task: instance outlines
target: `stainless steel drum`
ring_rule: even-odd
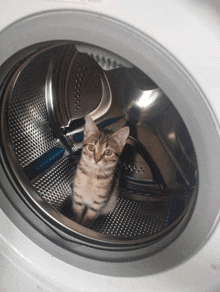
[[[59,232],[60,228],[73,237],[80,237],[81,242],[97,247],[122,250],[134,249],[149,245],[164,236],[176,227],[192,204],[196,195],[197,171],[195,152],[187,130],[180,116],[170,101],[152,80],[131,64],[115,61],[112,54],[108,59],[106,51],[104,57],[97,55],[102,51],[89,46],[83,45],[65,42],[57,44],[49,44],[31,54],[13,68],[5,85],[1,113],[2,137],[4,158],[12,176],[21,190],[22,198],[30,204],[35,213],[45,215],[50,225]],[[128,142],[122,155],[118,167],[121,176],[120,189],[120,196],[116,207],[109,215],[98,218],[89,229],[72,221],[71,198],[71,185],[80,155],[82,145],[84,116],[91,114],[99,127],[106,127],[116,130],[125,125],[129,125],[131,132]],[[92,53],[93,48],[96,53]]]

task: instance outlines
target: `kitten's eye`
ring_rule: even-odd
[[[108,149],[107,148],[104,152],[104,153],[106,156],[110,156],[112,154],[112,150]]]
[[[96,147],[92,144],[89,144],[88,147],[89,151],[94,152],[95,148]]]

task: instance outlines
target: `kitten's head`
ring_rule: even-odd
[[[91,163],[100,167],[106,168],[116,165],[119,159],[119,157],[125,145],[130,131],[128,126],[121,129],[114,133],[112,131],[104,129],[98,129],[96,125],[90,116],[87,116],[85,120],[85,126],[83,144],[83,154],[86,160]]]

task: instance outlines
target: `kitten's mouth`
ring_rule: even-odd
[[[99,161],[97,161],[93,159],[92,158],[92,163],[96,165],[100,164],[98,165],[102,164],[101,163],[100,159]]]

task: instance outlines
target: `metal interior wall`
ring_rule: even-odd
[[[18,177],[23,170],[27,171],[33,163],[35,164],[38,159],[42,162],[41,155],[48,151],[64,148],[57,148],[58,144],[57,139],[49,126],[49,122],[47,117],[44,92],[45,88],[46,73],[51,59],[55,52],[62,50],[59,46],[49,46],[47,51],[43,50],[42,52],[30,57],[31,61],[26,62],[16,72],[11,81],[7,82],[13,87],[4,91],[9,92],[5,97],[3,102],[6,108],[2,108],[2,127],[6,130],[2,134],[5,156],[11,166],[11,171],[18,179],[18,184],[21,183],[27,196],[32,196],[37,205],[40,205],[43,197],[48,204],[46,211],[52,206],[64,215],[68,212],[67,216],[71,218],[71,213],[68,209],[68,204],[65,209],[61,207],[71,193],[70,183],[75,170],[74,153],[72,158],[64,157],[58,161],[55,158],[54,164],[51,169],[32,178],[33,169],[28,175],[30,181],[34,179],[31,185],[27,180],[23,181],[24,176]],[[138,189],[128,196],[126,186],[123,186],[124,198],[120,198],[116,209],[112,214],[105,218],[94,223],[91,229],[96,232],[97,248],[100,240],[103,239],[105,234],[107,244],[109,234],[109,241],[116,244],[121,244],[121,249],[123,246],[123,240],[127,250],[133,246],[139,248],[154,242],[171,231],[175,227],[186,212],[194,190],[194,186],[187,185],[186,191],[180,189],[174,184],[174,191],[171,184],[171,190],[163,192],[158,185],[156,190],[149,188],[138,195]],[[86,101],[85,96],[86,89],[82,88],[80,92],[82,99],[80,103],[82,111]],[[110,110],[109,115],[117,110],[122,116],[123,114],[113,101],[114,107]],[[69,50],[74,51],[74,46],[73,45],[63,45],[63,51]],[[128,176],[123,177],[130,181],[132,175],[132,171]],[[63,218],[61,222],[64,228],[67,218]],[[39,214],[46,203],[43,200]],[[142,197],[142,202],[138,200],[137,195]],[[54,214],[54,210],[52,210],[49,216]],[[60,213],[56,218],[59,222]],[[71,221],[66,227],[71,227]],[[84,61],[88,59],[91,63],[90,59],[84,57]],[[90,87],[90,96],[93,91]],[[144,187],[147,188],[147,180]],[[37,199],[37,193],[41,196]],[[132,211],[132,222],[130,215]],[[125,259],[128,261],[130,255]],[[94,75],[94,68],[91,73]],[[180,118],[176,117],[180,123]],[[68,228],[66,232],[71,232]],[[119,128],[120,124],[115,126]],[[45,159],[42,164],[45,165]],[[159,168],[155,171],[159,172]],[[148,200],[146,196],[150,196]],[[83,233],[84,229],[80,232]]]

